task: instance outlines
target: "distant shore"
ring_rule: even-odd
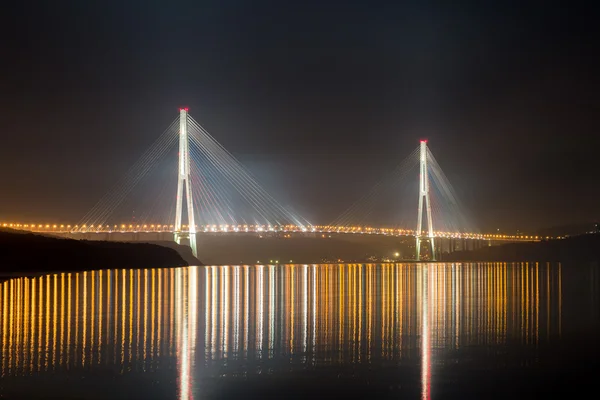
[[[546,240],[538,242],[512,243],[489,247],[485,247],[470,251],[459,251],[443,255],[442,261],[460,262],[487,261],[512,262],[531,261],[566,262],[574,261],[577,262],[596,262],[600,261],[600,234],[596,233],[575,236],[562,239]]]
[[[4,280],[19,276],[36,276],[44,274],[62,272],[74,272],[107,269],[142,268],[157,268],[178,267],[202,264],[198,261],[186,254],[185,260],[177,250],[177,244],[168,244],[164,246],[154,243],[132,243],[78,240],[58,238],[25,232],[9,230],[0,230],[0,280]]]

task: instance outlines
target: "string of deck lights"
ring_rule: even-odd
[[[203,233],[262,233],[266,232],[317,233],[359,234],[370,235],[401,236],[414,236],[416,231],[393,228],[383,228],[363,226],[346,227],[326,225],[306,226],[287,225],[277,226],[239,224],[241,225],[196,225],[197,231]],[[33,232],[80,233],[95,233],[160,232],[174,233],[174,224],[145,224],[141,225],[129,224],[99,225],[82,225],[60,224],[1,222],[0,227]],[[447,232],[439,232],[435,231],[433,236],[443,238],[490,240],[531,241],[557,239],[562,239],[565,237],[558,237],[531,235],[517,235]],[[184,232],[189,227],[183,224]]]

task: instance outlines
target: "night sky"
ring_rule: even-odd
[[[529,229],[600,219],[599,98],[600,88],[596,14],[590,1],[587,9],[576,2],[502,2],[282,1],[28,1],[3,4],[0,20],[0,219],[77,222],[177,116],[178,108],[183,105],[228,149],[254,172],[274,196],[318,223],[328,223],[414,149],[421,138],[428,138],[431,150],[483,231]]]

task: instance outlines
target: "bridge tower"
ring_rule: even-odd
[[[415,233],[416,241],[416,256],[417,262],[420,258],[421,243],[424,239],[429,241],[432,258],[435,262],[435,250],[434,243],[433,226],[429,193],[429,178],[427,164],[427,140],[420,140],[420,169],[419,192],[418,215],[417,229]],[[422,235],[423,231],[422,227],[423,207],[423,200],[425,199],[426,212],[428,228],[426,237]]]
[[[176,202],[175,233],[177,242],[179,242],[182,226],[183,192],[185,183],[188,220],[189,227],[188,231],[190,235],[195,234],[196,230],[193,207],[193,201],[190,178],[190,165],[189,146],[187,126],[188,112],[188,108],[180,108],[180,126],[179,149],[178,178],[178,184]]]

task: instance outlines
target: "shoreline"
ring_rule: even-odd
[[[173,268],[194,265],[203,265],[197,258],[192,256],[189,247],[172,243],[139,243],[92,241],[59,238],[18,231],[0,230],[0,282],[16,277],[40,276],[50,274],[91,271],[111,269],[134,269]]]

